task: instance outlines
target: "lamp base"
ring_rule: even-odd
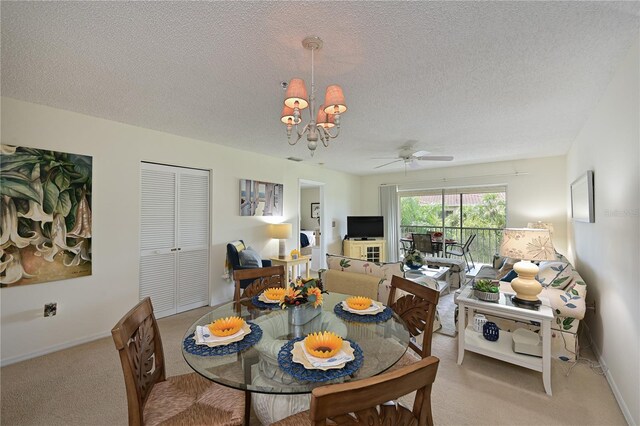
[[[285,245],[285,239],[280,239],[279,242],[279,249],[278,258],[281,259],[285,259],[286,257],[286,253],[285,255],[286,250]]]
[[[525,301],[532,303],[539,302],[538,295],[542,290],[542,286],[535,278],[539,270],[538,266],[533,263],[526,261],[520,261],[515,264],[513,268],[518,275],[519,276],[511,281],[511,286],[516,293],[516,297],[518,300]]]
[[[511,300],[514,305],[518,307],[523,308],[534,310],[538,310],[539,306],[543,303],[538,299],[534,301],[519,299],[516,295],[512,296]]]

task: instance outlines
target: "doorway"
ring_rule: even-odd
[[[299,179],[299,183],[298,228],[299,232],[298,241],[298,248],[302,255],[311,255],[311,269],[314,273],[325,267],[326,241],[324,229],[326,225],[325,211],[327,211],[324,200],[324,183],[320,182],[303,179]]]

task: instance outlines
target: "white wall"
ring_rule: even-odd
[[[267,257],[277,254],[277,241],[267,238],[266,218],[239,216],[239,178],[248,178],[284,184],[284,216],[276,220],[297,223],[299,190],[298,178],[325,182],[325,197],[333,202],[324,208],[328,219],[340,219],[359,207],[359,178],[304,163],[295,163],[209,143],[34,104],[2,98],[2,143],[69,152],[93,156],[93,276],[18,287],[2,288],[1,293],[1,359],[3,364],[44,353],[107,334],[120,317],[138,301],[140,161],[147,161],[212,170],[211,298],[213,303],[230,300],[232,293],[232,284],[222,279],[227,242],[240,237]],[[328,250],[339,250],[341,228],[325,233]],[[48,302],[58,302],[58,315],[43,319],[43,305]],[[297,238],[292,237],[287,243],[287,248],[297,246]]]
[[[422,170],[389,174],[362,177],[362,214],[379,214],[379,204],[378,189],[381,184],[397,184],[418,189],[502,184],[507,186],[507,227],[524,227],[529,222],[540,220],[554,224],[553,244],[559,252],[566,253],[566,205],[567,193],[565,156],[525,160],[497,162],[483,164]],[[520,174],[515,176],[515,171]]]
[[[567,186],[587,170],[594,170],[595,223],[568,222],[569,248],[575,264],[588,286],[587,300],[596,302],[596,313],[588,315],[587,319],[594,347],[608,368],[607,375],[629,424],[640,424],[640,354],[639,350],[640,328],[640,286],[638,278],[638,267],[640,259],[640,167],[639,48],[640,44],[637,39],[628,55],[617,71],[604,95],[574,142],[567,156]]]
[[[319,188],[315,187],[316,188],[305,188],[300,190],[300,201],[301,229],[314,230],[318,228],[318,223],[317,219],[311,217],[311,203],[318,203],[319,201],[320,193]]]

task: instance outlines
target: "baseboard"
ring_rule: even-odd
[[[605,361],[603,359],[601,353],[599,349],[594,343],[591,338],[590,333],[586,333],[588,337],[591,347],[604,373],[606,379],[623,414],[628,425],[631,426],[638,426],[635,422],[627,405],[615,382],[615,381],[610,372]]]
[[[111,335],[110,331],[107,331],[73,340],[45,348],[34,352],[0,360],[0,367],[4,367],[16,363],[65,349],[85,343],[100,339]]]

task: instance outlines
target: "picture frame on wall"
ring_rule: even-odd
[[[240,179],[240,216],[283,216],[283,184],[246,179]]]
[[[311,203],[311,218],[319,218],[320,216],[320,203]]]
[[[595,222],[594,189],[594,174],[592,170],[588,170],[574,181],[571,185],[571,216],[573,221],[592,223]]]

